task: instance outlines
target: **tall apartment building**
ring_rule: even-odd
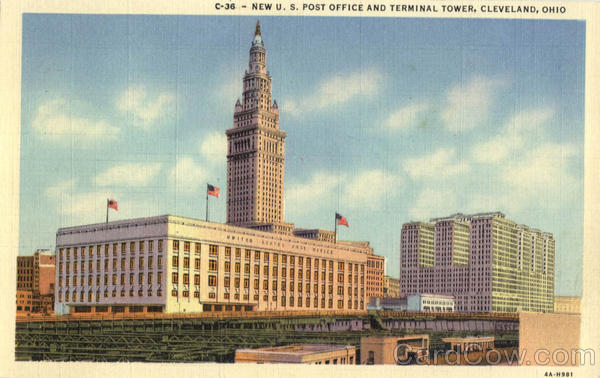
[[[519,311],[552,312],[554,304],[554,266],[555,242],[552,234],[518,224],[508,219],[501,212],[468,215],[458,214],[443,218],[433,219],[429,222],[411,222],[403,225],[401,239],[401,290],[403,296],[424,293],[451,295],[455,297],[456,311],[463,312],[515,312]]]
[[[293,224],[283,222],[284,132],[280,131],[277,104],[271,101],[271,78],[266,70],[266,52],[258,23],[250,50],[249,67],[244,76],[243,104],[238,100],[235,108],[233,128],[226,131],[228,142],[227,225],[168,215],[65,228],[57,230],[57,253],[58,259],[56,300],[58,313],[75,312],[159,312],[323,310],[365,311],[367,295],[382,296],[384,258],[375,255],[368,242],[336,241],[333,231],[314,229],[295,229]]]
[[[55,287],[55,255],[48,250],[36,250],[32,256],[17,256],[17,313],[28,313],[49,312],[53,312],[53,302]]]

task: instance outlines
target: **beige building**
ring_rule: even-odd
[[[561,296],[555,296],[554,305],[554,312],[559,313],[571,313],[580,314],[581,297]]]
[[[75,308],[75,312],[170,312],[296,310],[330,310],[361,311],[366,309],[366,266],[372,252],[371,248],[345,243],[334,243],[232,226],[189,218],[166,215],[156,217],[142,218],[58,229],[57,246],[58,254],[56,303],[60,313],[68,312],[67,306]]]
[[[466,337],[453,337],[443,338],[442,341],[447,344],[448,350],[453,350],[459,353],[464,353],[474,351],[485,351],[489,350],[494,349],[495,336],[468,336]]]
[[[396,364],[422,362],[428,362],[429,339],[429,335],[425,334],[414,334],[416,335],[396,336],[373,336],[361,338],[361,347],[360,351],[361,359],[361,364],[371,365],[386,364]]]
[[[400,280],[386,275],[384,277],[384,297],[393,298],[399,298],[401,295],[400,284]]]
[[[235,355],[235,363],[287,363],[310,364],[355,364],[356,350],[355,346],[316,344],[299,344],[285,346],[261,348],[257,349],[237,349]]]
[[[378,256],[373,254],[369,254],[367,261],[367,277],[366,275],[367,283],[367,298],[383,298],[384,294],[384,276],[385,258],[382,256]]]

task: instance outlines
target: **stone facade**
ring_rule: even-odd
[[[294,227],[282,225],[284,221],[284,177],[285,141],[286,133],[279,129],[279,115],[277,103],[272,100],[272,88],[271,77],[266,69],[266,60],[267,56],[258,22],[250,50],[249,65],[243,77],[243,100],[236,103],[233,128],[226,131],[228,141],[227,168],[227,224],[256,227],[262,230],[290,234]]]
[[[80,312],[95,312],[99,306],[101,311],[128,312],[132,306],[141,311],[179,312],[232,311],[332,310],[359,311],[366,309],[366,264],[373,251],[359,245],[332,243],[220,224],[188,218],[167,215],[59,229],[57,233],[58,270],[57,275],[58,289],[56,295],[57,311],[64,313],[73,307]]]

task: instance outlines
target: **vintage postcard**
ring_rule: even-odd
[[[5,104],[2,147],[5,152],[4,278],[7,302],[2,376],[199,375],[366,375],[479,375],[485,365],[487,374],[556,377],[590,376],[597,359],[598,258],[595,253],[598,168],[595,96],[598,92],[598,6],[592,3],[430,2],[261,2],[230,0],[180,4],[154,3],[2,4]]]

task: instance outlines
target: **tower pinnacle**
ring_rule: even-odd
[[[254,40],[253,38],[252,46],[264,47],[264,43],[263,42],[261,33],[260,24],[259,20],[257,20],[255,31]]]

